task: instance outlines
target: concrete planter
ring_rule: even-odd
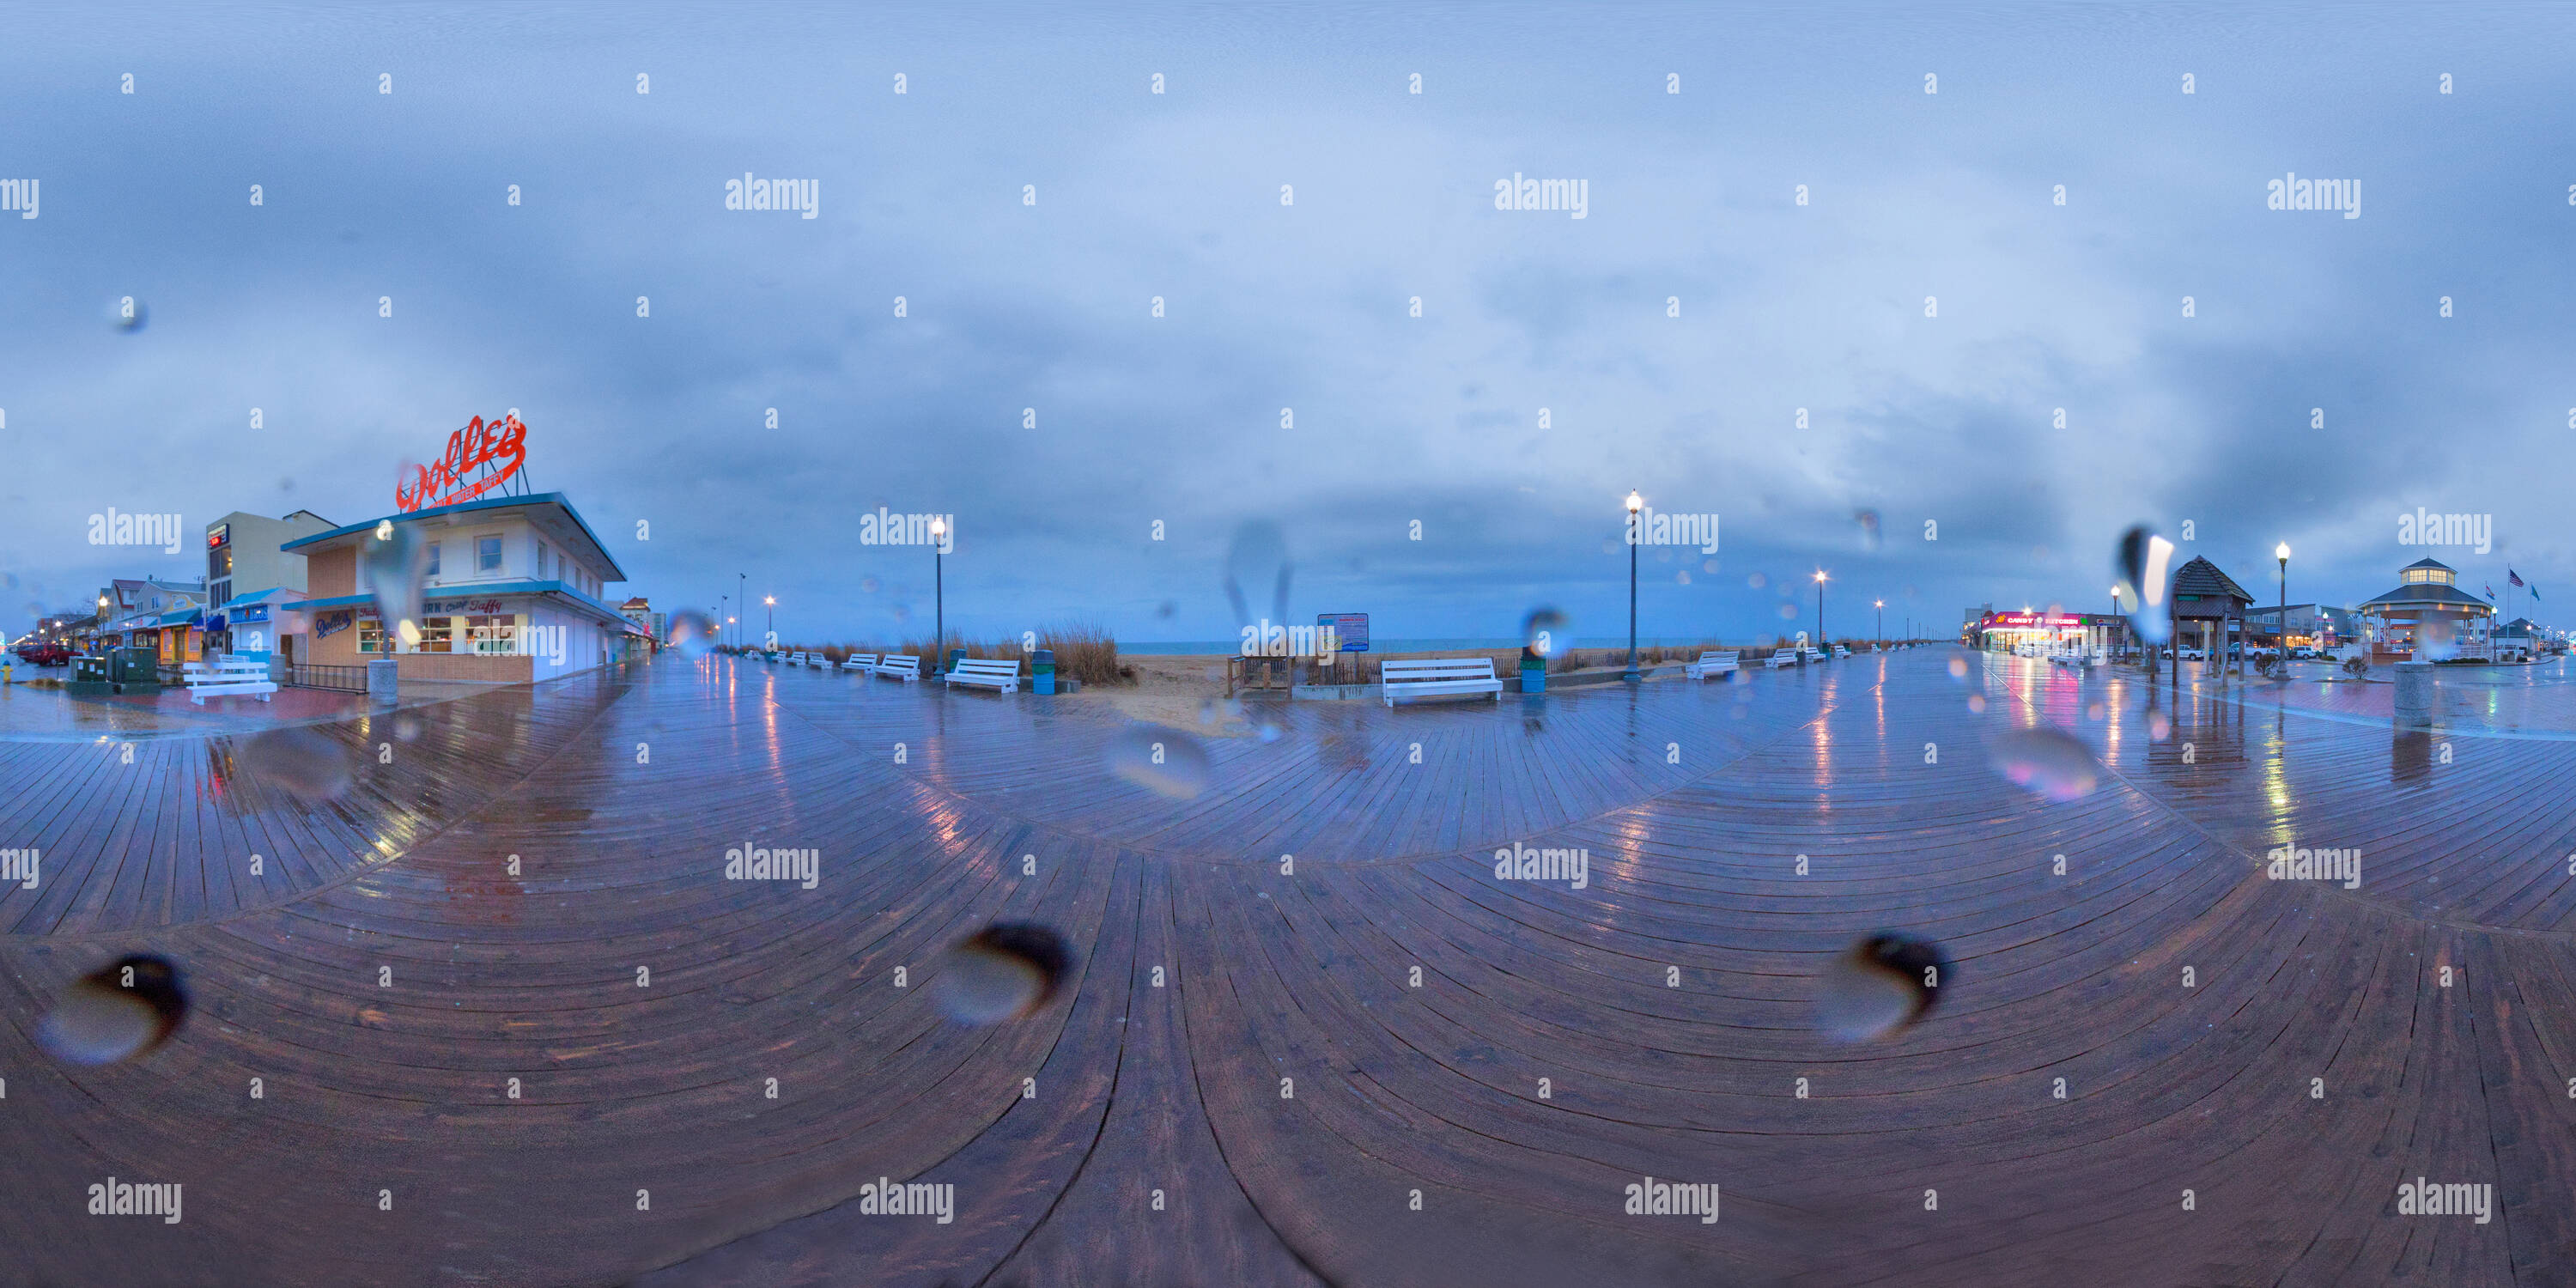
[[[2395,664],[2396,688],[2394,703],[2394,722],[2403,728],[2426,728],[2432,724],[2432,708],[2434,688],[2432,663],[2424,661],[2406,661]]]

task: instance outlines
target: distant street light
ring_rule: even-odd
[[[930,526],[934,556],[935,594],[935,639],[933,665],[936,673],[944,675],[947,649],[944,627],[944,554],[942,547],[947,528],[944,517],[933,517]]]
[[[1821,654],[1825,647],[1824,614],[1824,585],[1828,578],[1824,570],[1818,569],[1813,576],[1817,590],[1818,598],[1816,646]]]
[[[2280,614],[2277,624],[2278,660],[2286,664],[2288,656],[2288,622],[2286,614],[2286,564],[2291,552],[2285,541],[2276,546],[2276,558],[2279,563],[2280,576],[2279,609]]]
[[[764,596],[764,602],[767,613],[767,642],[774,647],[776,638],[774,627],[774,610],[775,600],[774,596]]]
[[[1642,497],[1633,489],[1624,502],[1628,513],[1627,538],[1631,553],[1631,578],[1630,639],[1627,666],[1622,679],[1629,682],[1639,682],[1642,677],[1638,665],[1637,628],[1637,559],[1642,533],[1638,531],[1638,517],[1643,505]]]
[[[1878,610],[1876,631],[1877,638],[1874,644],[1878,647],[1883,647],[1883,613],[1884,603],[1883,599],[1874,600],[1874,607]]]

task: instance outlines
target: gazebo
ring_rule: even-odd
[[[2456,587],[2457,571],[2429,557],[2401,569],[2401,585],[2360,605],[2369,628],[2374,663],[2414,660],[2482,659],[2491,655],[2483,627],[2495,610],[2489,603]]]
[[[2206,557],[2196,557],[2174,572],[2168,612],[2175,625],[2175,639],[2181,640],[2185,626],[2197,623],[2204,655],[2214,662],[2223,662],[2232,638],[2242,634],[2245,611],[2254,598]]]

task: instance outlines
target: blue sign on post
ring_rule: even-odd
[[[1367,613],[1327,613],[1318,615],[1317,622],[1318,627],[1330,626],[1334,629],[1341,652],[1369,652],[1369,619]]]

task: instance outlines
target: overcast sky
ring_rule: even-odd
[[[1131,642],[1231,637],[1223,556],[1245,523],[1277,523],[1295,569],[1290,612],[1367,611],[1380,637],[1507,636],[1534,605],[1559,606],[1587,638],[1625,633],[1621,498],[1721,517],[1721,551],[1646,549],[1640,607],[1647,635],[1751,638],[1813,623],[1813,570],[1830,571],[1829,628],[1868,632],[1867,600],[1949,632],[1977,604],[2104,609],[2118,532],[2148,521],[2271,600],[2274,542],[2292,544],[2290,599],[2358,603],[2426,553],[2503,592],[2508,563],[2555,603],[2576,601],[2565,500],[2576,420],[2576,109],[2564,91],[2576,11],[2556,8],[1978,8],[947,6],[867,9],[513,5],[9,9],[0,55],[0,178],[40,180],[39,217],[0,211],[0,625],[77,606],[110,576],[203,574],[200,554],[89,545],[91,514],[313,510],[341,524],[390,513],[396,465],[434,457],[468,416],[521,409],[533,486],[565,493],[657,607],[713,606],[745,572],[789,641],[885,639],[928,625],[931,554],[859,544],[860,510],[954,512],[948,621],[985,636],[1087,615]],[[2493,550],[2400,546],[2396,516],[2414,508],[2493,515]],[[2358,181],[2359,215],[2266,209],[2266,182],[2286,175]],[[725,209],[727,178],[815,180],[818,217]],[[1495,210],[1496,179],[1583,179],[1586,213]]]

